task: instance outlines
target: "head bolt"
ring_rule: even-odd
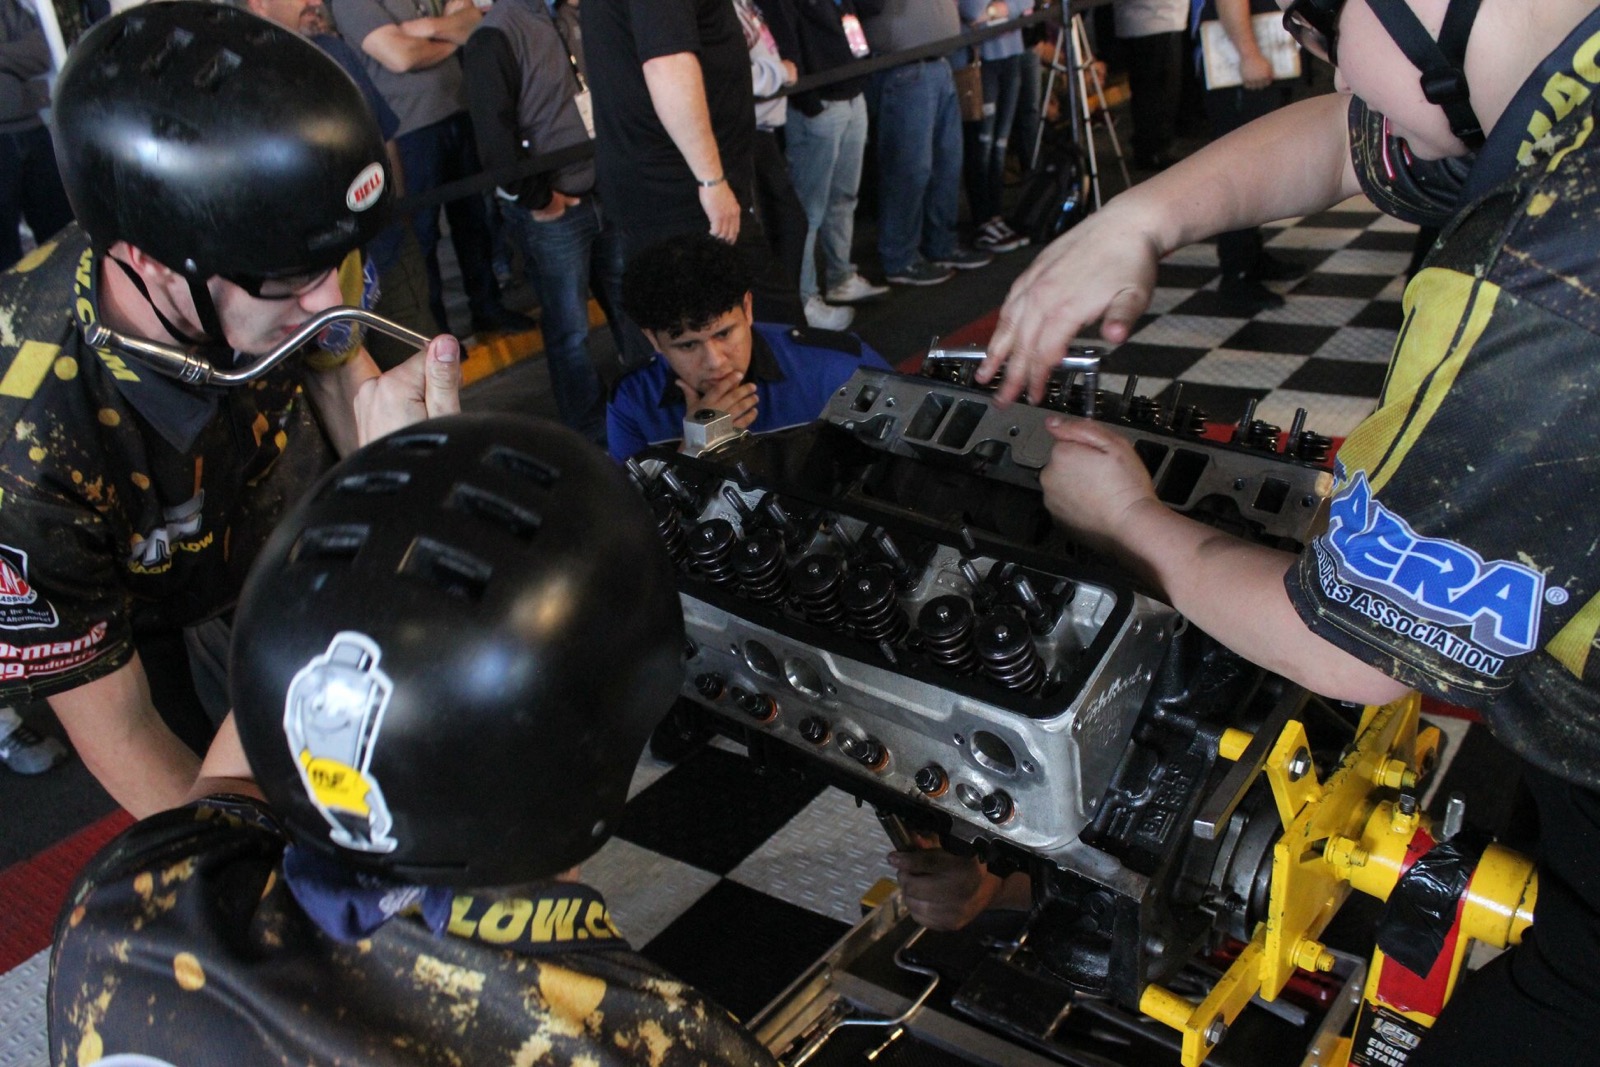
[[[918,789],[925,794],[935,796],[944,792],[948,785],[948,777],[943,768],[936,764],[930,764],[921,768],[915,773],[914,780]]]

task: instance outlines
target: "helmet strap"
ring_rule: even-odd
[[[1438,39],[1434,40],[1404,0],[1367,0],[1368,5],[1404,54],[1421,73],[1420,83],[1426,99],[1444,111],[1454,135],[1474,151],[1480,148],[1485,140],[1482,127],[1471,106],[1470,91],[1464,70],[1466,47],[1481,0],[1450,0]]]
[[[206,336],[212,338],[226,346],[226,337],[212,296],[204,281],[193,276],[186,276],[192,299]]]
[[[116,264],[147,303],[164,330],[173,338],[187,345],[197,347],[203,344],[203,339],[194,337],[182,330],[168,318],[154,300],[145,282],[135,269],[122,260],[112,256],[107,257]],[[210,319],[214,322],[218,319],[208,291],[206,295],[206,310],[201,310],[199,298],[195,297],[197,309],[208,332],[212,332],[212,325],[206,322],[208,309]],[[195,293],[195,282],[189,278],[191,294]],[[218,323],[213,335],[221,337],[221,329]]]

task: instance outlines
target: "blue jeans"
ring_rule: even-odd
[[[803,300],[819,294],[817,259],[820,254],[826,286],[830,288],[845,281],[857,271],[851,259],[854,220],[868,129],[867,107],[862,94],[851,99],[823,101],[821,113],[808,117],[791,105],[786,126],[786,147],[791,179],[807,217],[808,229],[799,283]]]
[[[408,196],[418,196],[448,182],[480,173],[481,169],[468,113],[464,111],[396,138]],[[476,319],[494,319],[503,309],[492,266],[493,244],[487,207],[481,194],[473,193],[444,204],[471,315]],[[438,206],[424,208],[410,216],[427,271],[429,304],[441,330],[449,330],[437,251],[440,234]]]
[[[0,135],[0,270],[9,269],[22,255],[18,221],[25,218],[39,246],[47,243],[59,229],[72,219],[72,213],[58,173],[49,130],[42,125],[30,129]]]
[[[955,250],[962,163],[962,133],[956,92],[949,62],[939,59],[911,63],[873,74],[869,85],[879,143],[880,194],[879,249],[884,270],[892,274],[905,270],[920,259],[944,259]]]
[[[1019,100],[1023,70],[1021,54],[997,60],[983,60],[981,68],[984,96],[984,115],[979,121],[965,124],[965,164],[967,191],[974,223],[981,224],[1001,215],[1005,164],[1009,139]]]
[[[605,443],[605,408],[602,388],[587,346],[589,327],[587,308],[591,277],[621,354],[624,335],[619,320],[623,254],[617,229],[605,221],[593,195],[587,195],[556,219],[545,223],[534,219],[527,209],[510,202],[501,203],[501,216],[508,233],[522,251],[531,282],[539,298],[544,345],[555,399],[562,422],[603,447]]]

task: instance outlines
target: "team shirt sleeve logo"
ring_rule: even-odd
[[[0,628],[14,630],[56,627],[60,621],[52,604],[42,599],[28,581],[28,557],[26,552],[8,545],[0,545]]]
[[[1316,542],[1321,555],[1332,563],[1333,575],[1324,575],[1323,588],[1336,602],[1354,603],[1349,587],[1383,598],[1413,619],[1389,618],[1389,612],[1364,612],[1392,630],[1422,640],[1463,663],[1493,666],[1493,657],[1511,657],[1535,650],[1543,596],[1544,576],[1536,570],[1508,560],[1486,561],[1471,549],[1450,540],[1422,536],[1374,497],[1364,471],[1358,471],[1331,505],[1328,531]],[[1437,636],[1437,627],[1468,627],[1471,642],[1491,656],[1453,655],[1440,644],[1449,635]],[[1341,594],[1332,577],[1347,587]]]
[[[379,667],[381,652],[375,641],[363,634],[347,631],[335,635],[326,651],[310,660],[293,678],[286,697],[284,727],[289,746],[310,799],[330,826],[330,838],[341,847],[368,853],[387,853],[396,850],[398,842],[390,833],[393,821],[381,788],[370,768],[394,683]]]

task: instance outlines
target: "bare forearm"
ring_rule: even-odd
[[[426,17],[410,20],[400,24],[403,31],[409,36],[446,42],[457,46],[465,44],[467,38],[482,20],[482,13],[473,5],[469,4],[451,13],[435,17]]]
[[[1126,562],[1164,592],[1169,602],[1191,622],[1245,658],[1325,696],[1362,703],[1386,703],[1406,693],[1406,686],[1314,634],[1299,617],[1284,586],[1285,573],[1297,562],[1292,554],[1254,545],[1180,515],[1153,500],[1125,525],[1119,545]]]
[[[724,175],[723,167],[710,118],[701,66],[694,53],[679,53],[647,60],[643,65],[643,72],[654,109],[671,138],[697,179],[710,182]]]
[[[361,49],[392,73],[402,73],[429,68],[441,62],[455,53],[458,45],[445,41],[410,35],[399,25],[388,25],[372,31],[361,42]]]
[[[1253,31],[1249,0],[1216,0],[1216,7],[1219,19],[1228,38],[1232,42],[1242,58],[1261,57],[1260,48]]]
[[[335,367],[306,374],[305,386],[324,431],[340,457],[348,455],[360,446],[355,410],[355,398],[360,387],[367,379],[376,377],[381,373],[363,347],[354,357]]]
[[[200,759],[168,729],[153,705],[142,666],[137,656],[114,673],[48,699],[86,766],[115,801],[136,817],[142,818],[184,803],[200,768]]]
[[[190,801],[222,793],[242,794],[264,799],[244,752],[233,713],[230,712],[215,736],[188,797]]]
[[[1349,97],[1328,93],[1282,108],[1219,139],[1175,166],[1135,186],[1112,201],[1107,210],[1125,212],[1152,237],[1162,254],[1222,233],[1321,210],[1360,192],[1350,159],[1346,119]]]

